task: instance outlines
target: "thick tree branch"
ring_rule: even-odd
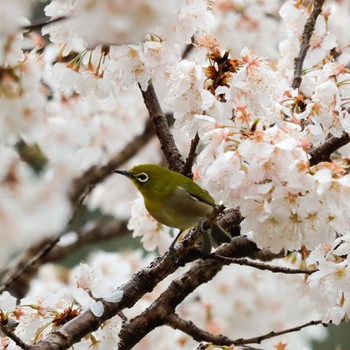
[[[200,251],[194,247],[199,234],[199,232],[194,232],[198,234],[191,235],[183,242],[177,244],[177,254],[182,257],[176,262],[167,253],[151,262],[147,267],[134,274],[131,279],[120,287],[124,294],[122,300],[116,303],[104,302],[104,314],[100,317],[94,316],[90,310],[84,312],[66,324],[59,330],[50,334],[47,338],[29,348],[32,350],[60,350],[67,349],[83,337],[99,328],[103,322],[118,314],[123,309],[132,307],[138,300],[147,293],[152,291],[159,282],[175,271],[178,267],[196,259],[200,256]]]
[[[146,91],[144,91],[140,88],[144,101],[149,113],[152,122],[154,127],[155,132],[160,142],[161,149],[165,157],[168,164],[169,169],[179,172],[182,168],[184,163],[183,162],[182,157],[176,145],[172,134],[169,127],[165,116],[162,110],[155,91],[151,80],[150,80]]]
[[[126,350],[130,349],[152,330],[165,324],[167,315],[175,312],[175,308],[191,293],[199,286],[211,280],[221,270],[223,266],[232,263],[225,261],[209,260],[200,260],[194,264],[190,270],[177,279],[172,282],[169,286],[152,305],[141,314],[128,322],[120,333],[120,339],[119,350]],[[244,237],[237,237],[229,243],[222,246],[217,249],[219,255],[239,258],[244,257],[251,256],[259,251],[255,244]]]
[[[79,341],[82,337],[95,330],[105,321],[114,316],[124,309],[132,307],[144,294],[152,291],[157,284],[170,274],[174,272],[177,268],[197,259],[202,254],[196,247],[196,243],[200,234],[199,230],[187,236],[185,240],[176,244],[176,255],[180,257],[178,261],[174,262],[167,253],[161,257],[157,258],[147,267],[134,274],[132,278],[126,283],[119,288],[124,291],[124,295],[121,301],[117,303],[104,303],[105,309],[103,316],[99,318],[93,315],[90,311],[86,311],[66,324],[59,330],[49,335],[48,337],[37,344],[30,347],[31,350],[48,349],[55,350],[66,349],[75,343]],[[258,254],[258,249],[255,244],[244,237],[239,237],[230,243],[222,247],[223,251],[219,250],[224,254],[237,253],[239,257],[246,256],[250,256]],[[200,276],[196,278],[197,284],[205,283],[210,279],[220,270],[224,263],[215,261],[199,261],[194,271]],[[190,284],[182,291],[179,292],[176,301],[173,296],[170,300],[171,304],[176,304],[183,300],[191,291],[194,285]],[[131,338],[135,338],[135,332],[139,333],[140,329],[133,329]],[[129,329],[128,322],[124,329]],[[162,305],[162,300],[158,303]]]

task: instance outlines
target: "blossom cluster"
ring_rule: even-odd
[[[116,1],[100,1],[91,5],[89,1],[53,1],[46,8],[46,14],[54,19],[58,16],[66,16],[67,20],[58,22],[44,28],[43,34],[49,34],[51,41],[59,47],[63,63],[57,62],[53,68],[53,73],[61,88],[69,88],[85,97],[90,94],[95,94],[101,98],[105,98],[122,89],[128,89],[138,84],[145,90],[148,82],[152,78],[164,79],[164,68],[180,59],[180,50],[184,43],[190,43],[192,37],[198,29],[207,28],[208,18],[212,19],[212,14],[208,11],[206,1],[202,0],[172,1],[171,6],[161,1],[139,0],[132,3]],[[76,57],[67,64],[65,57],[75,52]],[[87,32],[86,23],[96,23],[97,27],[90,26]]]
[[[111,277],[112,271],[108,271],[108,256],[104,255],[102,259],[97,256],[93,267],[83,263],[70,271],[63,271],[51,265],[46,265],[39,274],[39,278],[33,282],[33,286],[30,295],[24,298],[17,304],[16,299],[5,291],[0,297],[1,321],[12,320],[16,326],[15,333],[24,343],[34,343],[45,337],[51,332],[56,330],[89,308],[97,316],[101,316],[105,310],[102,301],[119,302],[124,294],[114,285],[121,280],[121,271],[119,270],[119,281]],[[120,316],[115,316],[104,323],[104,326],[89,337],[77,344],[77,349],[83,349],[98,343],[103,343],[102,349],[107,344],[117,344],[121,323]],[[21,349],[5,336],[2,340],[2,345],[9,349]],[[128,264],[118,261],[118,269],[124,265],[126,277],[130,268]],[[46,288],[49,282],[50,288]],[[100,272],[103,267],[104,273]]]
[[[242,140],[236,137],[229,128],[217,129],[212,132],[210,146],[204,150],[198,159],[198,176],[205,180],[208,190],[215,195],[216,199],[229,207],[239,206],[244,219],[241,225],[242,234],[250,236],[261,248],[268,248],[277,253],[282,249],[291,251],[298,250],[303,246],[312,250],[321,242],[328,243],[333,241],[338,234],[346,234],[349,223],[346,213],[349,209],[348,199],[350,188],[346,165],[335,161],[331,163],[322,163],[313,167],[309,166],[308,157],[303,147],[303,140],[298,139],[299,125],[286,123],[280,127],[275,126],[265,130],[256,130]],[[220,168],[220,173],[214,170]]]
[[[350,314],[350,306],[349,302],[350,298],[348,286],[350,281],[349,260],[349,233],[338,238],[331,244],[321,244],[311,253],[307,260],[309,265],[318,267],[318,271],[310,276],[309,281],[311,289],[322,305],[327,311],[323,318],[325,323],[331,322],[337,325],[345,318],[349,318]]]
[[[23,33],[24,27],[30,23],[28,19],[35,1],[33,0],[22,0],[18,1],[4,0],[0,7],[0,15],[2,19],[2,22],[0,30],[0,64],[4,67],[15,65],[24,58],[23,50],[23,46],[29,43],[25,43]]]

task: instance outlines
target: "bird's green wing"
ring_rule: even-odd
[[[215,201],[207,191],[202,188],[194,182],[192,180],[188,179],[189,181],[182,182],[180,186],[183,187],[186,192],[190,195],[195,198],[199,201],[206,203],[214,207],[216,205]]]

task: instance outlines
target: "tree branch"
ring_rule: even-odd
[[[53,238],[49,240],[33,255],[28,259],[24,265],[19,270],[15,270],[13,274],[1,285],[0,290],[0,294],[6,290],[16,281],[29,270],[33,270],[35,265],[52,251],[52,250],[57,244],[66,231],[70,229],[70,226],[76,215],[79,209],[83,203],[86,197],[91,191],[90,187],[86,188],[84,193],[81,194],[78,201],[75,205],[72,213],[70,218],[67,223],[65,228],[58,234]]]
[[[187,241],[187,244],[179,243],[177,251],[181,257],[176,263],[167,253],[162,256],[155,259],[145,268],[134,274],[131,279],[118,289],[123,290],[124,294],[122,300],[116,303],[104,302],[104,313],[101,317],[97,317],[89,310],[84,312],[66,324],[59,330],[50,334],[44,339],[38,343],[30,347],[31,350],[60,350],[67,349],[77,342],[83,337],[99,328],[103,322],[118,314],[123,309],[132,307],[140,298],[154,289],[156,285],[179,267],[184,265],[188,262],[195,260],[200,256],[200,252],[194,247],[194,243],[197,238],[196,235],[190,235]]]
[[[19,347],[23,349],[29,349],[30,347],[19,338],[11,329],[8,325],[1,323],[0,324],[0,328],[3,333],[9,338]],[[4,349],[6,348],[5,346]]]
[[[316,320],[318,321],[311,321],[302,325],[296,327],[285,329],[286,330],[276,332],[272,331],[264,335],[256,337],[245,339],[241,338],[236,340],[234,340],[234,344],[237,345],[242,345],[246,344],[257,343],[259,344],[264,340],[268,339],[285,334],[294,332],[299,331],[304,328],[311,326],[322,324],[326,326],[321,320]]]
[[[294,90],[300,87],[302,79],[301,77],[302,73],[303,65],[306,55],[310,47],[310,40],[313,33],[316,21],[322,10],[322,6],[325,0],[313,0],[313,9],[305,24],[302,36],[302,42],[300,48],[299,54],[297,58],[295,58],[294,73],[293,81],[292,86]]]
[[[192,167],[194,160],[197,155],[196,151],[197,149],[198,144],[200,140],[198,133],[198,131],[195,136],[191,141],[190,149],[189,153],[181,170],[181,172],[182,174],[191,178],[193,178]]]
[[[191,44],[187,44],[182,54],[181,59],[183,60],[187,58],[194,48],[194,47],[193,43],[190,43]],[[193,42],[193,36],[192,38],[192,42]]]
[[[61,260],[84,245],[113,239],[121,236],[128,232],[126,221],[116,221],[100,223],[92,228],[91,227],[87,228],[83,227],[76,229],[77,235],[77,239],[69,245],[61,246],[58,243],[46,256],[42,256],[40,260],[40,264]],[[10,292],[14,296],[19,299],[23,298],[26,294],[28,290],[30,282],[40,266],[37,260],[35,264],[28,267],[30,261],[36,257],[39,253],[43,251],[49,242],[47,238],[27,249],[13,266],[10,267],[1,273],[7,280],[2,287]],[[9,281],[11,276],[14,276],[20,272],[18,277]]]
[[[170,326],[175,329],[178,329],[191,336],[194,340],[199,341],[204,341],[209,342],[216,345],[223,345],[223,346],[252,344],[259,344],[263,341],[272,338],[282,335],[295,332],[307,327],[322,324],[326,327],[328,325],[323,324],[321,320],[313,321],[308,322],[302,325],[295,327],[286,329],[282,331],[272,331],[264,335],[252,338],[248,338],[246,339],[242,338],[234,340],[220,334],[212,334],[199,328],[191,321],[186,321],[182,319],[175,313],[173,314],[169,314],[165,316],[166,324]]]
[[[208,256],[208,259],[211,259],[220,261],[225,262],[229,264],[231,263],[246,266],[253,267],[257,269],[262,270],[270,271],[274,273],[295,274],[303,274],[310,275],[318,271],[317,269],[309,270],[297,269],[285,268],[287,267],[274,266],[249,260],[246,258],[233,258],[219,255],[215,252]]]
[[[160,326],[166,324],[166,316],[175,312],[175,308],[191,293],[199,286],[211,280],[223,267],[231,262],[208,259],[209,260],[200,260],[194,264],[190,270],[177,279],[171,282],[167,290],[163,292],[157,300],[152,303],[150,307],[146,309],[143,313],[126,323],[125,327],[121,331],[119,335],[120,339],[119,350],[129,350],[151,331]],[[217,249],[218,255],[235,257],[239,258],[253,255],[259,251],[255,244],[244,237],[237,237],[227,244],[223,245]]]
[[[162,110],[155,91],[151,80],[150,80],[146,91],[144,91],[140,88],[144,101],[149,113],[152,122],[154,127],[155,132],[160,142],[161,149],[165,157],[168,164],[169,169],[179,172],[182,168],[184,164],[180,153],[175,143],[173,136],[171,132],[164,114]]]
[[[182,320],[175,312],[174,314],[170,314],[166,316],[166,324],[174,329],[179,329],[184,333],[189,335],[195,340],[199,342],[207,342],[210,344],[201,344],[196,348],[202,350],[208,349],[206,345],[225,345],[229,346],[233,344],[234,341],[223,335],[219,334],[213,334],[201,329],[195,325],[192,321]],[[243,346],[238,349],[245,350],[262,350],[257,348],[248,346]]]
[[[103,322],[114,316],[124,309],[132,307],[141,297],[147,293],[152,291],[156,285],[180,266],[184,266],[188,262],[196,260],[202,253],[194,246],[200,232],[195,230],[196,234],[188,235],[189,237],[176,245],[176,254],[181,257],[176,263],[167,253],[162,256],[157,258],[145,268],[133,275],[131,279],[119,288],[124,291],[123,299],[117,303],[104,302],[104,314],[100,317],[94,316],[90,310],[84,312],[66,324],[59,330],[49,335],[45,339],[30,347],[31,350],[56,350],[67,349],[87,334],[99,328]],[[230,243],[221,247],[223,255],[231,253],[236,253],[240,256],[249,256],[258,252],[258,249],[255,244],[244,237],[238,237]],[[194,271],[198,277],[194,279],[198,285],[207,281],[219,271],[224,264],[223,262],[212,261],[200,261],[190,271]],[[190,293],[194,285],[190,284],[182,291],[175,290],[179,297],[174,296],[169,300],[171,305],[181,301]],[[131,332],[131,338],[136,340],[136,335],[143,331],[138,328],[134,328]],[[128,321],[123,329],[131,329]],[[162,305],[163,303],[161,298],[157,304]],[[186,279],[187,274],[182,278]],[[163,313],[166,309],[161,309]]]
[[[230,346],[234,341],[223,335],[219,334],[213,334],[204,330],[203,330],[198,327],[191,321],[181,319],[176,313],[170,313],[165,316],[165,324],[175,329],[179,329],[184,333],[189,335],[196,341],[201,342],[206,341],[204,342],[209,342],[215,344],[225,345]]]
[[[24,274],[28,271],[34,268],[35,265],[52,250],[59,241],[61,237],[62,233],[58,235],[53,239],[48,242],[36,255],[32,256],[20,270],[16,271],[1,285],[0,290],[0,294],[4,292],[6,290]]]
[[[259,344],[263,341],[272,338],[282,335],[295,332],[307,327],[322,324],[326,326],[328,325],[323,324],[321,320],[313,321],[308,322],[302,325],[295,327],[286,329],[278,332],[272,331],[264,335],[252,338],[248,338],[246,339],[242,338],[234,340],[230,339],[223,335],[214,335],[208,332],[204,331],[200,329],[190,321],[185,321],[181,319],[175,314],[167,315],[167,324],[173,327],[173,328],[182,330],[183,332],[192,336],[194,340],[201,341],[205,341],[210,342],[216,345],[228,346],[233,345],[237,346],[241,345],[250,344]]]
[[[345,132],[344,131],[340,137],[332,136],[321,145],[319,147],[315,148],[308,152],[310,156],[310,160],[309,161],[311,166],[315,165],[321,162],[330,160],[330,155],[335,151],[341,147],[349,143],[350,141],[350,137],[348,133]]]
[[[59,17],[48,19],[40,19],[36,21],[29,25],[25,26],[22,27],[22,30],[31,30],[40,29],[45,26],[48,25],[62,21],[67,19],[67,16],[59,16]]]

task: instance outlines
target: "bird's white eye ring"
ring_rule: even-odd
[[[142,173],[138,175],[137,178],[138,181],[143,183],[147,182],[149,178],[147,174],[146,173]]]

